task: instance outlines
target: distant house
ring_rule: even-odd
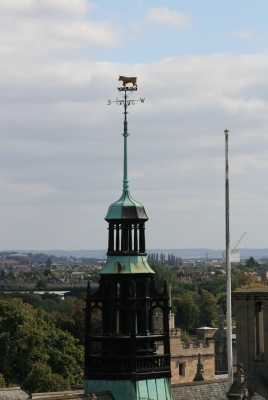
[[[16,267],[16,271],[19,272],[26,272],[31,271],[31,267],[28,265],[17,265]]]
[[[208,273],[207,276],[210,280],[211,279],[215,277],[215,271],[212,271]]]
[[[260,280],[264,282],[266,282],[268,277],[268,270],[263,268],[257,268],[259,269],[255,270],[255,274],[256,272],[257,274],[261,279]]]
[[[12,254],[11,254],[7,256],[7,259],[15,260],[24,259],[28,259],[28,255],[24,254],[16,253]]]
[[[18,264],[19,262],[15,260],[11,259],[7,259],[3,261],[5,264],[9,265],[13,265],[13,266]]]
[[[83,272],[79,272],[75,271],[76,272],[72,272],[71,277],[71,278],[76,279],[81,279],[79,280],[83,279]]]
[[[216,265],[215,266],[216,270],[223,273],[227,273],[226,272],[223,267],[219,265],[220,266]]]
[[[8,279],[3,279],[5,280],[1,280],[0,283],[0,287],[4,290],[9,290],[14,287],[14,282]]]
[[[249,272],[245,272],[245,274],[250,275],[259,281],[263,280],[262,279],[261,275],[259,274],[255,271],[251,271]]]
[[[178,279],[179,281],[192,283],[192,277],[190,276],[179,276]]]
[[[56,283],[63,284],[69,284],[69,279],[67,278],[57,278],[56,281]]]
[[[94,270],[99,270],[103,268],[102,266],[98,265],[89,265],[90,268]]]

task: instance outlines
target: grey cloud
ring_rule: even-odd
[[[224,129],[227,123],[230,134],[231,233],[236,240],[245,230],[257,233],[251,236],[251,247],[264,247],[267,234],[266,186],[267,164],[267,98],[263,95],[268,82],[264,77],[268,62],[267,55],[243,57],[225,54],[171,59],[148,65],[128,65],[69,60],[67,69],[65,62],[48,58],[43,65],[30,61],[23,66],[21,75],[16,75],[19,65],[11,72],[5,65],[6,77],[2,82],[0,116],[3,122],[1,126],[2,146],[1,154],[3,194],[1,200],[4,209],[1,232],[3,247],[34,248],[106,248],[106,225],[103,219],[110,203],[119,198],[122,188],[123,139],[122,108],[115,105],[107,106],[105,100],[117,98],[118,75],[122,70],[139,77],[139,89],[133,98],[146,97],[145,103],[131,106],[129,116],[129,168],[131,195],[143,203],[150,218],[147,229],[147,242],[149,247],[224,247]],[[34,64],[35,69],[31,81],[31,68]]]

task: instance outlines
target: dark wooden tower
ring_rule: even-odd
[[[154,272],[147,263],[145,243],[145,223],[148,219],[143,205],[132,198],[130,194],[127,176],[127,127],[125,118],[124,125],[124,177],[123,192],[121,198],[110,206],[106,218],[109,225],[107,263],[100,272],[101,277],[97,292],[92,294],[88,283],[86,303],[85,373],[85,393],[103,390],[111,390],[116,400],[121,399],[171,399],[169,325],[168,315],[169,311],[169,299],[166,283],[164,283],[163,294],[157,291],[154,284]],[[99,333],[92,332],[91,327],[92,314],[96,308],[101,311],[102,329]],[[163,314],[163,326],[160,334],[154,334],[153,315],[155,309],[160,309]],[[165,345],[163,354],[156,354],[156,342],[161,342]]]
[[[133,382],[144,380],[152,380],[171,377],[170,366],[169,325],[168,319],[169,303],[167,288],[165,282],[163,293],[159,293],[154,287],[154,273],[147,263],[144,252],[122,251],[116,250],[109,251],[108,262],[100,273],[101,277],[99,289],[95,294],[91,294],[89,284],[87,293],[86,304],[85,378],[98,386],[95,380],[106,381],[118,381],[127,380]],[[91,319],[92,311],[97,308],[101,311],[102,319],[102,332],[97,334],[91,332]],[[153,313],[156,308],[160,308],[163,313],[163,330],[161,334],[153,335]],[[117,221],[120,225],[125,224],[128,230],[133,229],[140,221],[122,221]],[[156,345],[159,341],[164,343],[164,354],[156,355]],[[128,233],[128,242],[132,236]],[[125,234],[121,227],[120,234]],[[110,225],[109,236],[112,234]],[[117,224],[115,224],[115,230],[117,230]]]

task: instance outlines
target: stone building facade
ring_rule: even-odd
[[[245,379],[252,377],[261,372],[264,377],[268,380],[268,288],[261,288],[241,289],[233,292],[232,296],[234,301],[237,323],[237,361],[242,364],[245,376]]]
[[[196,329],[196,336],[197,340],[202,340],[213,339],[215,343],[215,375],[222,375],[227,374],[227,358],[227,346],[226,342],[227,334],[227,330],[224,326],[224,315],[223,311],[221,307],[219,307],[218,312],[218,328],[205,327],[201,327]],[[236,346],[236,327],[233,326],[232,331],[232,340],[233,362],[233,369],[236,370],[237,363]]]
[[[172,313],[169,318],[170,324],[170,342],[171,364],[171,372],[172,376],[171,381],[172,384],[192,382],[195,378],[197,373],[198,360],[198,356],[200,353],[203,366],[203,376],[204,380],[213,380],[215,377],[215,352],[214,341],[208,337],[203,340],[189,341],[181,341],[180,334],[181,330],[174,327],[174,316]],[[162,329],[162,314],[155,314],[154,319],[155,333]],[[163,346],[160,342],[157,346],[157,354],[162,354],[163,350]]]

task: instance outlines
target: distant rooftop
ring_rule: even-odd
[[[241,292],[245,293],[264,292],[268,292],[268,287],[262,286],[264,287],[258,287],[244,288],[238,289],[233,292],[233,294],[239,293]]]

